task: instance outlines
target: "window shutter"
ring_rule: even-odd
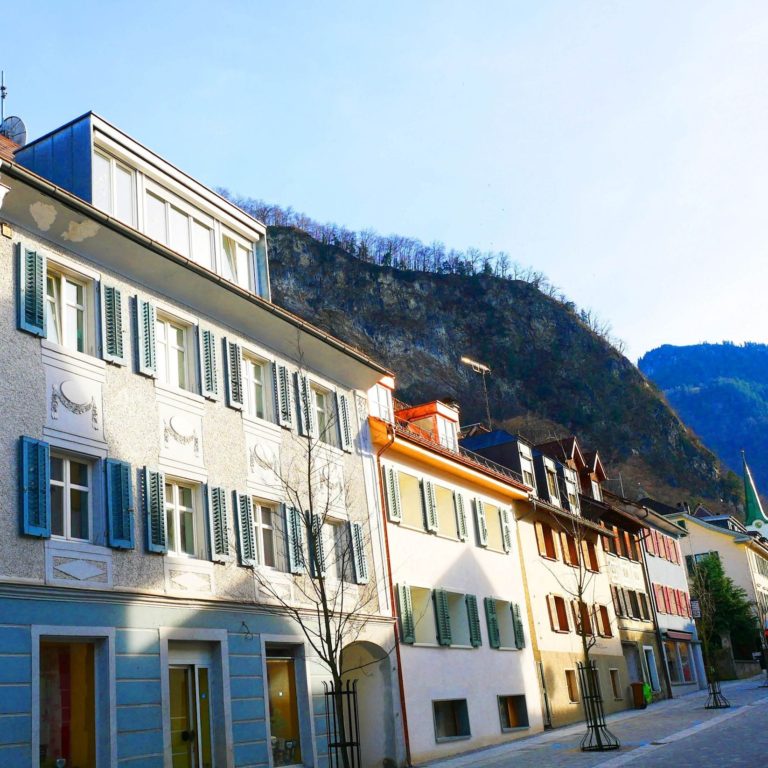
[[[352,550],[352,560],[354,565],[355,577],[356,584],[367,584],[369,576],[368,573],[367,559],[365,550],[362,526],[359,522],[349,522],[349,531]]]
[[[211,560],[224,563],[232,559],[230,553],[227,519],[227,502],[225,489],[218,487],[212,487],[208,485],[207,492],[208,522]]]
[[[390,521],[400,523],[402,520],[402,513],[398,471],[392,467],[384,466],[383,470],[385,478],[385,487],[387,499],[387,505]]]
[[[435,589],[432,594],[435,610],[437,637],[438,644],[442,646],[450,646],[452,643],[452,639],[450,623],[450,616],[447,592],[442,589]]]
[[[415,626],[410,588],[406,585],[400,584],[397,589],[400,619],[401,641],[406,644],[411,644],[415,643]]]
[[[145,521],[147,537],[147,548],[148,552],[163,553],[167,552],[167,539],[165,505],[165,477],[163,472],[153,471],[145,467],[143,471],[143,482]]]
[[[304,436],[315,437],[316,435],[313,395],[308,377],[298,372],[295,374],[298,420],[299,433]]]
[[[677,540],[672,539],[672,549],[673,561],[676,565],[681,563],[681,556],[679,546]]]
[[[250,567],[256,566],[257,561],[257,554],[254,536],[253,511],[252,502],[250,495],[233,492],[238,539],[238,552],[240,565]]]
[[[302,574],[305,570],[305,560],[303,544],[302,527],[302,515],[301,511],[286,505],[285,507],[286,533],[286,537],[289,571],[293,574]]]
[[[46,335],[45,288],[46,271],[47,265],[44,253],[24,249],[19,243],[18,250],[19,278],[17,299],[18,307],[18,329],[41,337]]]
[[[338,422],[340,446],[344,452],[352,452],[352,435],[351,420],[349,404],[349,399],[345,393],[336,392],[336,409]]]
[[[552,631],[559,631],[559,622],[557,619],[557,612],[556,607],[554,601],[554,597],[551,595],[547,595],[546,599],[549,618]]]
[[[463,494],[454,491],[454,504],[456,516],[457,528],[457,532],[460,540],[464,542],[467,538],[467,522]]]
[[[506,553],[510,552],[512,548],[512,538],[510,521],[509,516],[509,510],[503,507],[500,511],[500,520],[503,546]]]
[[[242,355],[240,345],[225,339],[224,342],[224,351],[226,394],[226,402],[229,407],[238,410],[242,410],[244,401],[243,381],[242,370]]]
[[[433,532],[437,532],[438,528],[438,515],[436,497],[434,485],[430,480],[423,480],[421,484],[422,500],[422,506],[424,518],[424,524],[427,531]]]
[[[50,507],[50,454],[48,444],[28,437],[20,437],[20,504],[21,532],[26,535],[43,538],[49,538],[51,534]]]
[[[157,373],[156,348],[156,310],[152,304],[143,300],[137,296],[136,303],[137,339],[136,352],[138,373],[150,377],[155,377]]]
[[[207,398],[213,400],[218,399],[218,376],[217,355],[215,337],[212,331],[198,329],[198,356],[200,367],[200,375],[202,395]]]
[[[489,644],[491,648],[500,648],[500,635],[496,605],[495,599],[488,597],[484,598],[484,605],[488,632]]]
[[[511,607],[513,619],[515,642],[515,647],[519,650],[523,649],[525,646],[524,628],[519,604],[515,603]]]
[[[547,551],[546,544],[544,536],[544,530],[542,522],[537,521],[534,526],[536,535],[538,550],[540,555],[547,558]]]
[[[469,627],[470,643],[472,647],[480,647],[482,643],[479,616],[476,595],[466,594],[465,599]]]
[[[645,540],[646,550],[650,555],[656,556],[657,552],[656,548],[655,543],[654,531],[650,529],[645,529]]]
[[[103,286],[102,293],[103,325],[102,356],[107,361],[122,365],[126,363],[123,334],[123,319],[122,294],[120,290],[112,286]]]
[[[662,613],[667,613],[664,592],[662,586],[658,584],[654,583],[653,586],[654,595],[656,602],[656,606],[657,612]]]
[[[478,543],[482,546],[487,546],[488,540],[488,535],[484,503],[479,499],[475,499],[475,512],[478,536]]]
[[[618,588],[615,586],[611,586],[611,590],[614,607],[615,612],[617,616],[622,615],[622,608],[620,600],[618,594]]]
[[[120,549],[134,549],[134,510],[130,463],[113,459],[106,459],[105,465],[108,543],[110,547]]]
[[[313,513],[311,521],[311,534],[312,542],[310,543],[312,576],[316,578],[325,574],[326,570],[325,544],[323,536],[323,519],[321,514]]]
[[[564,531],[560,531],[559,534],[560,542],[563,560],[564,563],[571,565],[573,564],[572,562],[571,551],[569,545],[569,540],[568,534]]]
[[[275,407],[278,423],[282,427],[290,429],[292,426],[292,414],[290,384],[290,379],[287,367],[281,364],[273,363],[273,375]]]

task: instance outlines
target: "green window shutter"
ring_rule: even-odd
[[[301,511],[286,505],[285,508],[285,532],[288,558],[289,572],[293,574],[300,574],[305,572],[305,559],[303,543],[303,516]]]
[[[490,648],[500,648],[500,635],[497,612],[496,606],[496,602],[493,598],[485,597],[484,602]]]
[[[211,560],[224,563],[232,559],[229,546],[227,504],[227,496],[225,490],[219,487],[212,487],[208,485],[206,495],[208,516],[207,514],[209,534]]]
[[[292,414],[290,377],[287,367],[281,364],[273,363],[273,375],[275,408],[278,424],[283,427],[288,429],[292,428]]]
[[[481,499],[475,499],[474,505],[475,507],[475,516],[477,529],[478,541],[479,545],[485,547],[488,543],[488,534],[485,509],[484,504]]]
[[[257,562],[256,546],[254,536],[253,514],[251,497],[247,494],[239,494],[234,492],[233,497],[237,523],[239,561],[242,566],[253,567]]]
[[[50,498],[50,453],[48,444],[28,437],[21,437],[19,445],[20,471],[19,485],[20,489],[20,531],[25,535],[43,538],[51,537]]]
[[[147,548],[148,552],[163,553],[167,552],[167,539],[165,505],[165,473],[149,470],[146,466],[143,471],[143,482],[145,522],[147,535]]]
[[[103,323],[102,356],[106,361],[122,365],[126,363],[123,333],[123,318],[122,295],[120,290],[112,286],[102,286],[102,311]]]
[[[352,550],[352,560],[354,567],[355,580],[357,584],[366,584],[369,578],[367,560],[365,549],[362,525],[357,522],[349,522],[349,531]]]
[[[45,285],[47,264],[43,253],[26,249],[19,244],[18,249],[18,270],[19,274],[17,302],[18,308],[18,328],[29,333],[42,337],[46,335],[46,313],[45,309],[46,291]]]
[[[209,330],[202,330],[198,328],[198,356],[200,368],[201,394],[212,401],[218,399],[218,372],[216,342],[213,332]]]
[[[298,423],[299,433],[304,436],[314,437],[316,432],[313,395],[308,377],[298,372],[295,375],[296,386],[295,387],[297,401]]]
[[[457,532],[460,540],[465,541],[468,535],[467,530],[467,524],[464,498],[462,494],[458,492],[454,492],[454,504],[456,516]]]
[[[152,304],[136,297],[137,345],[136,351],[137,361],[137,369],[140,374],[150,377],[155,377],[157,373],[156,348],[156,310]]]
[[[452,642],[448,596],[446,591],[442,589],[435,589],[432,594],[435,612],[437,636],[438,644],[442,646],[450,646]]]
[[[325,544],[323,536],[323,518],[321,514],[313,513],[311,524],[311,535],[312,541],[310,542],[311,562],[311,567],[312,575],[316,578],[326,573],[326,561]]]
[[[108,544],[111,548],[124,549],[134,549],[134,510],[132,484],[131,467],[129,463],[114,459],[107,459],[104,463],[105,467]]]
[[[400,523],[402,520],[402,508],[400,495],[399,478],[397,470],[392,467],[385,466],[383,469],[385,480],[385,487],[387,499],[387,504],[390,521]]]
[[[505,552],[509,553],[512,548],[512,535],[510,521],[509,510],[503,507],[500,511],[500,519],[503,547]]]
[[[477,599],[475,595],[467,594],[465,598],[469,628],[470,640],[471,647],[480,647],[482,643]]]
[[[336,409],[338,422],[339,440],[339,444],[343,451],[348,452],[352,452],[352,435],[349,399],[345,394],[336,391]]]
[[[409,586],[402,584],[397,587],[400,621],[401,641],[405,644],[411,644],[415,643],[415,625],[410,588]]]
[[[423,480],[421,484],[422,502],[425,529],[431,532],[437,532],[438,528],[438,515],[436,497],[434,485],[431,481]]]
[[[224,352],[226,391],[226,401],[228,406],[234,409],[241,410],[243,407],[244,399],[241,348],[239,344],[224,339]]]
[[[519,604],[516,603],[511,605],[515,642],[515,647],[522,650],[525,646],[525,639],[523,622],[521,616],[521,612]]]

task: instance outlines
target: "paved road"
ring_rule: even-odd
[[[620,739],[622,747],[619,751],[600,753],[582,753],[578,747],[584,726],[571,726],[448,760],[430,763],[431,768],[574,768],[662,767],[669,768],[739,766],[765,766],[768,753],[768,688],[763,686],[764,677],[750,680],[723,684],[723,691],[733,705],[728,709],[705,710],[706,692],[700,692],[676,699],[655,704],[645,710],[621,713],[608,718],[608,728]]]

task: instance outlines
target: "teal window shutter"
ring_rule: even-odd
[[[253,567],[257,560],[256,545],[254,537],[254,531],[252,501],[250,495],[233,493],[237,523],[239,556],[240,564],[244,566]]]
[[[277,363],[273,363],[273,376],[274,388],[275,410],[277,417],[278,424],[283,427],[288,429],[292,428],[292,411],[290,377],[287,367]]]
[[[387,499],[387,505],[390,521],[400,523],[402,520],[402,510],[399,483],[399,478],[397,470],[393,467],[385,466],[383,470],[385,482],[385,488]]]
[[[305,572],[305,559],[303,541],[303,516],[301,511],[286,505],[285,508],[285,532],[287,548],[289,572],[293,574],[300,574]]]
[[[126,363],[123,334],[123,317],[122,294],[120,290],[112,286],[102,286],[102,315],[103,323],[102,356],[106,361],[122,365]]]
[[[415,626],[410,587],[401,583],[397,589],[400,621],[401,641],[405,644],[411,644],[415,643]]]
[[[41,252],[28,250],[19,244],[18,249],[18,274],[19,272],[17,301],[18,311],[18,328],[34,335],[42,337],[46,336],[45,285],[47,264],[45,255]]]
[[[346,395],[337,391],[336,394],[336,409],[338,422],[339,436],[339,444],[343,451],[348,452],[352,452],[352,438],[349,399]]]
[[[355,580],[357,584],[366,584],[369,578],[367,560],[365,549],[362,525],[357,522],[349,522],[349,531],[352,550],[352,558],[355,574]]]
[[[470,641],[471,647],[480,647],[482,643],[477,599],[475,595],[467,594],[465,598],[469,628]]]
[[[505,552],[508,553],[512,550],[512,536],[509,510],[506,508],[501,508],[500,513],[500,519],[503,547]]]
[[[154,378],[157,374],[156,343],[156,308],[150,303],[136,296],[137,344],[136,354],[137,358],[137,369],[140,374]]]
[[[466,514],[463,494],[459,492],[454,492],[454,504],[456,517],[457,531],[460,540],[465,541],[468,537]]]
[[[437,633],[436,633],[438,644],[442,646],[450,646],[452,642],[449,605],[447,592],[442,589],[435,589],[432,594],[435,611],[436,627]]]
[[[430,480],[423,480],[421,484],[422,500],[422,504],[425,529],[431,532],[437,532],[439,523],[436,497],[434,485]]]
[[[165,508],[165,477],[163,472],[153,471],[145,467],[143,471],[143,483],[145,522],[147,535],[147,548],[148,552],[163,553],[167,552],[167,538]]]
[[[310,543],[312,574],[315,578],[325,575],[326,569],[326,561],[325,544],[323,536],[323,518],[321,514],[313,513],[311,524],[311,536],[312,540]]]
[[[110,547],[118,549],[134,549],[134,511],[131,464],[115,459],[106,459],[105,466],[108,543]]]
[[[201,331],[198,327],[198,356],[200,368],[200,376],[202,395],[208,399],[213,400],[218,400],[218,372],[216,342],[215,337],[212,331],[206,329]]]
[[[20,524],[21,532],[28,536],[47,538],[51,537],[50,494],[50,451],[47,443],[23,436],[20,440]]]
[[[479,499],[475,499],[475,516],[477,528],[478,542],[483,547],[487,546],[488,542],[488,534],[485,508],[483,501]]]
[[[244,400],[244,396],[242,366],[242,355],[240,345],[225,339],[224,344],[225,356],[224,354],[226,387],[226,400],[229,407],[239,410],[243,408]]]
[[[295,388],[297,400],[298,423],[299,433],[305,436],[314,437],[316,432],[313,394],[308,377],[298,372],[295,374],[296,384]]]
[[[220,487],[213,487],[209,485],[206,493],[211,560],[222,563],[229,562],[232,558],[230,552],[227,519],[227,495],[224,489]]]
[[[489,641],[490,648],[500,648],[500,635],[496,605],[496,601],[492,598],[486,596],[484,603]]]
[[[514,603],[511,607],[512,612],[515,641],[515,647],[522,650],[525,646],[524,628],[521,616],[521,610],[519,604]]]

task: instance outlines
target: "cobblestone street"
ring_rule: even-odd
[[[506,765],[515,768],[556,768],[563,766],[614,768],[620,766],[741,766],[762,764],[768,751],[768,690],[762,676],[748,680],[724,683],[722,687],[731,704],[729,709],[705,710],[706,692],[701,691],[668,701],[660,702],[645,710],[624,712],[607,719],[608,727],[620,740],[622,745],[620,751],[601,753],[581,753],[579,743],[585,727],[581,724],[551,731],[500,747],[496,747],[448,760],[429,763],[432,768],[501,768]]]

